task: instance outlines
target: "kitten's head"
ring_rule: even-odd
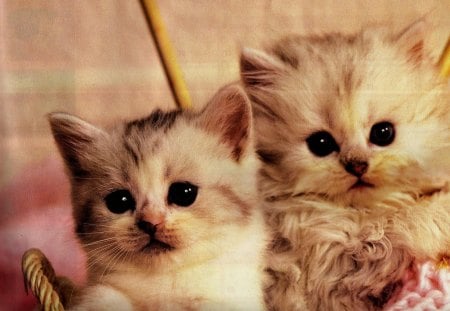
[[[117,269],[122,265],[134,264],[155,267],[206,260],[225,250],[231,250],[235,241],[245,239],[249,227],[253,225],[256,205],[256,176],[259,162],[254,154],[252,143],[251,106],[245,94],[238,86],[230,86],[221,90],[200,113],[176,111],[167,113],[156,111],[146,118],[118,125],[109,131],[98,128],[76,117],[61,113],[51,114],[49,119],[54,137],[67,166],[71,180],[76,232],[86,250],[93,270]]]
[[[421,192],[432,186],[440,174],[448,174],[450,169],[449,95],[444,82],[439,79],[437,70],[423,51],[423,33],[424,21],[419,21],[398,34],[393,34],[383,28],[370,29],[354,35],[335,34],[318,37],[306,37],[292,36],[279,41],[264,52],[247,49],[241,53],[241,78],[252,101],[256,125],[257,150],[264,163],[262,189],[266,197],[309,193],[320,195],[335,201],[357,205],[383,198],[396,191]]]

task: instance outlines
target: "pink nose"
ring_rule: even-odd
[[[142,220],[138,222],[137,225],[139,229],[148,234],[152,237],[154,237],[155,234],[157,229],[155,224],[150,223]]]
[[[138,220],[137,225],[139,229],[148,234],[153,238],[157,230],[158,225],[162,224],[164,222],[165,218],[166,215],[164,211],[161,211],[149,210],[148,209],[143,212],[141,216]]]
[[[367,172],[368,167],[368,163],[364,161],[360,161],[354,160],[355,161],[350,161],[345,164],[345,170],[351,174],[357,177],[360,177]]]
[[[152,224],[154,225],[158,225],[164,222],[166,215],[167,214],[163,211],[145,210],[141,216],[141,220]]]

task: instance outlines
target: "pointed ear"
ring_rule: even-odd
[[[231,84],[220,89],[207,105],[201,114],[200,125],[209,132],[220,135],[221,141],[231,147],[232,153],[232,157],[238,162],[243,154],[250,149],[251,145],[252,127],[252,116],[250,102],[242,88],[236,84]]]
[[[241,78],[245,86],[251,88],[251,87],[266,86],[273,84],[274,78],[285,71],[285,67],[282,62],[262,51],[246,48],[241,51],[240,60],[240,70]]]
[[[240,63],[241,79],[246,91],[252,102],[254,117],[256,119],[263,117],[274,122],[277,119],[282,119],[277,111],[279,109],[278,105],[274,105],[273,93],[277,88],[275,85],[280,77],[288,73],[288,67],[281,61],[265,52],[252,49],[243,49],[240,58]]]
[[[87,164],[92,156],[94,149],[95,142],[99,140],[101,137],[106,138],[106,133],[87,122],[81,119],[66,113],[50,113],[48,118],[54,139],[67,167],[75,178],[88,175]]]
[[[424,41],[425,37],[428,27],[426,22],[423,18],[416,21],[409,25],[398,34],[394,39],[394,40],[404,54],[408,57],[408,61],[414,64],[420,64],[424,57]]]

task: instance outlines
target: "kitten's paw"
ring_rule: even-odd
[[[67,310],[70,311],[109,311],[113,310],[130,311],[134,310],[133,306],[129,299],[122,293],[108,286],[99,285],[97,286],[89,287],[85,289],[78,302],[72,307]]]

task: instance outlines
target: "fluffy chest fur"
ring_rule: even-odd
[[[255,259],[261,256],[255,250],[254,243],[259,243],[254,239],[250,239],[245,243],[239,243],[220,258],[214,258],[205,262],[185,267],[180,267],[174,270],[152,272],[135,270],[113,273],[105,277],[102,283],[105,287],[116,289],[130,299],[135,310],[148,310],[149,306],[156,310],[264,310],[262,286],[263,282],[261,271],[262,262],[259,266],[254,264]],[[84,299],[90,299],[88,294]]]
[[[276,280],[271,289],[275,308],[279,310],[290,309],[299,310],[320,308],[338,310],[376,310],[381,308],[387,301],[412,263],[431,259],[437,261],[442,255],[447,254],[450,246],[448,236],[450,229],[448,222],[450,215],[450,195],[446,190],[429,197],[416,200],[406,196],[395,201],[382,203],[371,210],[360,210],[330,203],[319,198],[298,197],[268,204],[269,223],[278,231],[278,238],[274,244],[270,265]],[[394,211],[393,205],[398,206]]]

